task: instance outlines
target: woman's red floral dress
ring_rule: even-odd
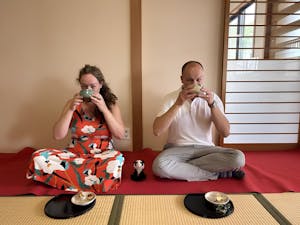
[[[124,163],[124,158],[122,154],[114,149],[110,131],[104,121],[99,118],[91,118],[84,114],[80,106],[74,112],[70,126],[72,137],[72,141],[68,148],[61,150],[49,148],[35,151],[32,156],[26,176],[27,178],[42,182],[46,184],[62,190],[75,191],[92,191],[97,193],[106,192],[111,189],[115,189],[121,184],[121,177],[122,167]]]

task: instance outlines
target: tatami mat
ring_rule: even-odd
[[[279,222],[282,224],[300,224],[300,193],[281,193],[279,194],[266,194],[262,195],[256,194],[233,194],[229,195],[234,205],[234,212],[226,218],[212,219],[204,218],[193,214],[185,208],[184,203],[185,195],[101,195],[97,196],[96,204],[92,210],[80,216],[68,219],[54,219],[47,217],[44,213],[45,204],[53,197],[49,196],[30,196],[0,197],[0,224],[10,225],[23,224],[38,225],[43,224],[48,225],[53,224],[72,225],[76,224],[85,225],[95,224],[112,225],[132,225],[136,224],[141,225],[166,225],[187,224],[191,225],[195,224],[210,225],[218,224],[219,225],[258,225],[267,225],[280,224],[276,221],[287,221],[288,223]],[[283,220],[280,215],[278,220],[278,214],[282,214],[287,220]],[[274,206],[277,210],[273,211]]]
[[[53,197],[21,196],[19,197],[0,197],[0,224],[7,225],[29,225],[27,224],[34,225],[54,225],[52,224],[61,225],[73,225],[77,224],[84,225],[93,225],[97,224],[102,225],[107,225],[109,220],[110,215],[114,200],[115,196],[97,196],[96,203],[93,209],[86,213],[80,216],[72,218],[66,219],[54,219],[47,217],[44,213],[44,205]]]
[[[134,224],[145,225],[164,225],[187,224],[191,225],[196,224],[209,225],[213,224],[224,225],[240,224],[244,225],[251,224],[267,225],[278,224],[276,221],[256,199],[253,195],[229,195],[235,207],[234,213],[229,216],[224,218],[214,219],[203,218],[193,214],[186,209],[183,203],[185,195],[145,195],[137,196],[139,195],[130,196],[126,195],[124,199],[122,212],[120,220],[120,225],[130,225]]]
[[[285,218],[289,220],[289,222],[293,224],[298,225],[300,224],[300,193],[294,193],[291,192],[287,193],[283,193],[277,194],[279,193],[269,194],[263,194],[264,197],[282,214]]]

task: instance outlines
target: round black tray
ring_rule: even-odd
[[[84,206],[76,205],[71,202],[72,194],[63,194],[56,196],[47,202],[45,206],[44,211],[46,215],[52,218],[59,219],[65,219],[78,216],[83,214],[93,208],[96,202],[96,199],[92,202],[89,204]]]
[[[207,218],[220,218],[225,217],[229,215],[234,211],[234,207],[232,201],[230,201],[227,203],[229,207],[229,209],[224,213],[218,213],[212,209],[208,207],[207,206],[204,194],[189,194],[185,197],[184,202],[184,204],[187,209],[191,212],[199,216]]]

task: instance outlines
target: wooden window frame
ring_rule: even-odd
[[[220,136],[219,143],[220,145],[225,147],[241,149],[252,150],[256,151],[257,150],[285,150],[299,148],[300,144],[300,124],[299,122],[298,137],[298,143],[284,143],[282,144],[278,143],[272,144],[274,143],[266,144],[260,143],[256,144],[251,143],[251,144],[246,143],[240,144],[232,144],[224,143],[224,138]],[[226,88],[227,74],[228,47],[228,42],[229,28],[230,16],[229,18],[230,12],[230,0],[226,0],[225,2],[224,25],[224,38],[223,47],[224,45],[223,54],[223,68],[222,85],[222,89],[221,91],[222,95],[222,99],[225,105]],[[270,14],[268,19],[267,20],[267,24],[272,19]],[[296,10],[300,6],[290,6]],[[269,54],[265,53],[264,54],[265,57],[269,57]],[[268,11],[268,15],[270,13],[271,7],[270,7]],[[254,1],[257,2],[268,2],[266,1]],[[245,2],[247,1],[240,1],[240,3]],[[267,42],[267,47],[270,47]]]

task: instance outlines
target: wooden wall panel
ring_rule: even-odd
[[[130,0],[130,13],[131,35],[131,78],[132,100],[132,141],[133,151],[137,150],[141,150],[143,147],[143,131],[142,120],[143,122],[142,113],[142,69],[141,38],[142,34],[141,33],[141,0]]]

